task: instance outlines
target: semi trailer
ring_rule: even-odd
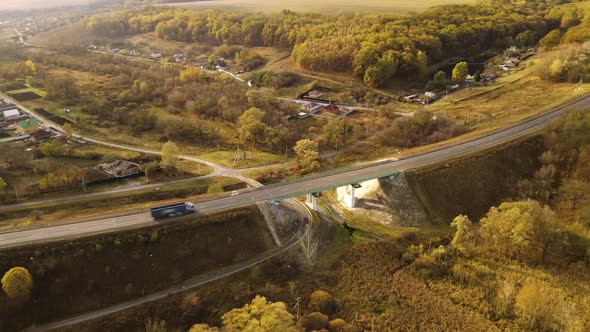
[[[179,216],[195,212],[194,204],[189,202],[183,202],[179,203],[161,206],[151,208],[151,216],[156,220]]]

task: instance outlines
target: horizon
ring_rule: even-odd
[[[87,5],[92,0],[56,0],[49,2],[45,0],[4,0],[0,5],[0,11],[28,10],[33,9],[51,8],[55,8],[76,5]]]

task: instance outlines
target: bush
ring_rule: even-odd
[[[408,248],[403,254],[402,257],[402,262],[405,264],[410,264],[423,254],[424,249],[422,244],[418,245],[411,244]]]
[[[333,314],[336,309],[336,302],[333,296],[327,292],[320,290],[315,290],[311,295],[311,299],[310,304],[313,309],[324,314],[329,315]]]
[[[328,326],[328,330],[331,332],[350,332],[353,330],[351,325],[347,324],[343,319],[335,319],[331,321],[330,321]]]
[[[4,274],[3,278],[1,280],[2,288],[6,295],[12,299],[21,299],[28,298],[31,294],[33,283],[33,279],[31,275],[28,270],[22,267],[14,267]]]
[[[455,124],[449,120],[439,116],[435,117],[430,111],[416,111],[415,116],[409,117],[400,117],[394,120],[391,126],[384,131],[379,137],[381,144],[388,146],[392,146],[406,148],[430,144],[451,138],[464,133],[464,128]]]
[[[303,322],[303,326],[307,331],[320,330],[325,328],[328,327],[329,320],[328,316],[323,314],[319,312],[313,312],[306,317]]]

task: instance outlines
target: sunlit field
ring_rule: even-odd
[[[380,13],[387,12],[406,13],[423,11],[430,7],[437,5],[475,3],[475,0],[324,0],[320,1],[308,0],[286,0],[282,1],[268,0],[212,0],[210,1],[199,1],[184,3],[173,3],[169,5],[181,6],[192,9],[204,9],[209,8],[239,10],[274,12],[286,9],[297,11],[319,12],[324,13],[353,12],[376,12]]]

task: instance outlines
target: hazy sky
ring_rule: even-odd
[[[90,0],[0,0],[0,10],[16,10],[21,9],[40,8],[57,7],[65,5],[71,5],[88,4]]]

